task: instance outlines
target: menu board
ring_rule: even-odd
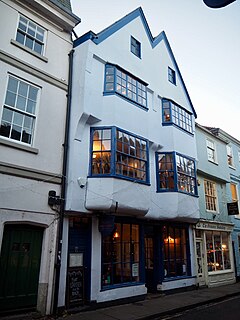
[[[68,271],[67,275],[68,291],[68,304],[71,305],[76,304],[79,302],[83,302],[84,295],[83,294],[83,278],[84,280],[83,273],[83,268],[69,268]]]

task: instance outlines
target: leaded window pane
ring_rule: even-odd
[[[105,92],[109,93],[114,91],[123,96],[128,98],[130,100],[137,103],[142,106],[146,107],[147,105],[147,100],[146,85],[145,85],[126,72],[119,70],[116,66],[106,65],[105,78]]]
[[[192,115],[187,112],[186,110],[172,102],[168,100],[164,99],[163,100],[162,105],[163,123],[174,124],[187,131],[191,133],[193,133],[192,119]]]
[[[158,153],[157,163],[158,173],[158,191],[180,191],[188,193],[192,195],[196,195],[196,183],[195,162],[191,159],[187,158],[181,155],[173,153]]]
[[[103,237],[102,244],[103,259],[102,262],[103,266],[102,271],[102,286],[113,285],[123,283],[131,282],[135,282],[139,281],[139,265],[140,261],[139,259],[140,255],[139,238],[139,226],[131,224],[116,223],[113,231],[111,235]]]
[[[92,174],[110,174],[110,173],[127,177],[132,179],[141,181],[146,182],[147,178],[147,174],[146,173],[148,169],[147,162],[147,157],[146,153],[147,145],[145,141],[134,136],[121,131],[120,129],[114,130],[114,134],[115,132],[117,137],[112,140],[112,136],[111,129],[94,129],[92,132]],[[112,147],[115,151],[115,166],[111,163],[111,159]],[[103,163],[108,165],[108,168],[103,168]],[[103,157],[107,156],[109,160],[105,161]],[[137,145],[140,148],[136,148]]]

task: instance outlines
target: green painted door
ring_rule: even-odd
[[[23,308],[27,308],[36,306],[39,277],[40,262],[42,245],[43,229],[38,227],[27,225],[5,225],[0,260],[0,310],[9,310]]]

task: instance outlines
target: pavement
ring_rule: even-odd
[[[103,308],[99,308],[95,310],[87,311],[83,311],[76,313],[67,313],[62,316],[57,318],[59,320],[148,320],[175,314],[178,313],[201,306],[222,301],[228,298],[240,295],[240,282],[237,283],[213,288],[201,288],[179,293],[165,294],[149,294],[144,300],[136,302]],[[17,320],[42,319],[55,319],[52,317],[44,317],[40,318],[33,314],[26,314],[24,315],[14,315],[1,318],[1,320]]]

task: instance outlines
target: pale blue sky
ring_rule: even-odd
[[[197,114],[197,122],[203,125],[220,127],[240,141],[240,0],[238,0],[225,8],[217,9],[212,9],[206,6],[201,0],[88,0],[71,0],[74,13],[80,17],[82,21],[75,30],[79,37],[91,29],[96,34],[141,5],[153,36],[157,36],[161,31],[165,31],[179,67],[193,104]]]

